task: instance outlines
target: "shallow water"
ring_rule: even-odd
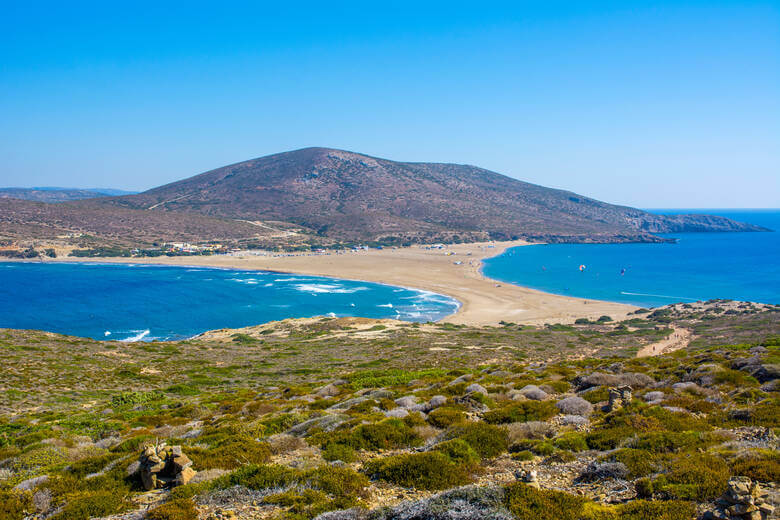
[[[488,277],[557,294],[633,304],[645,307],[651,307],[674,303],[720,298],[780,304],[780,232],[767,233],[695,233],[666,235],[678,239],[677,244],[563,244],[526,246],[509,249],[502,255],[485,261],[483,271]],[[704,213],[720,215],[780,231],[780,210],[715,210],[665,210],[669,213]]]
[[[63,263],[57,264],[0,262],[0,327],[35,329],[100,339],[114,339],[127,341],[186,338],[207,330],[242,327],[279,319],[327,315],[336,317],[357,316],[376,318],[393,318],[408,321],[435,321],[455,312],[458,304],[455,300],[438,294],[373,283],[259,271],[124,264]]]

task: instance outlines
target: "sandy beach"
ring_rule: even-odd
[[[501,321],[538,325],[546,323],[570,323],[581,317],[595,319],[605,314],[617,320],[637,308],[629,305],[554,295],[489,279],[481,274],[481,259],[498,255],[510,247],[528,245],[521,241],[507,242],[457,244],[441,249],[428,249],[418,246],[405,248],[319,254],[310,253],[261,256],[247,253],[241,256],[193,256],[181,257],[80,259],[65,257],[55,261],[84,261],[206,266],[255,270],[267,270],[374,282],[425,290],[453,297],[461,303],[459,311],[443,320],[451,323],[474,325],[494,325]]]

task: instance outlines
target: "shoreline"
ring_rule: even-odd
[[[459,305],[456,312],[438,321],[468,325],[496,325],[501,321],[541,326],[547,323],[571,323],[578,318],[596,319],[605,314],[618,321],[639,307],[626,304],[556,295],[488,278],[481,272],[483,259],[503,254],[510,247],[531,245],[521,241],[458,244],[449,245],[442,249],[426,249],[421,246],[394,249],[366,250],[355,252],[261,254],[133,258],[117,257],[83,258],[64,257],[44,260],[48,262],[163,265],[185,267],[212,267],[230,269],[257,270],[304,275],[308,275],[375,283],[435,293],[454,299]]]

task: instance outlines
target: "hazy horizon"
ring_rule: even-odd
[[[236,4],[216,6],[189,2],[124,6],[96,3],[62,5],[55,3],[7,7],[0,23],[0,186],[100,186],[138,192],[244,160],[309,146],[328,146],[398,161],[471,164],[535,184],[568,190],[613,204],[658,208],[771,208],[780,198],[780,6],[772,2],[602,2],[583,5],[558,2],[523,2],[509,6],[404,3],[381,7],[358,4],[271,6]]]

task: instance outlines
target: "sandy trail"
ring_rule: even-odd
[[[637,353],[637,357],[642,357],[655,356],[672,352],[686,347],[690,342],[692,334],[689,329],[675,327],[673,333],[667,338],[658,342],[649,344],[640,349]]]

